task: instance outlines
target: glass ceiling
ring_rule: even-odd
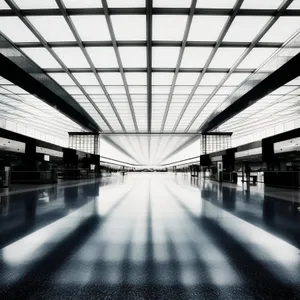
[[[289,1],[277,0],[197,0],[153,0],[152,14],[147,16],[150,1],[142,0],[103,0],[1,0],[0,5],[0,31],[46,73],[69,93],[90,115],[99,125],[104,133],[197,133],[200,125],[253,74],[300,29],[299,1],[295,0],[287,7],[283,6]],[[288,85],[266,97],[222,126],[220,130],[242,132],[248,124],[239,122],[246,116],[251,121],[267,116],[270,118],[277,113],[283,116],[282,108],[287,109],[292,115],[296,113],[297,95],[290,93],[296,93],[299,82],[294,85]],[[25,93],[20,100],[9,100],[19,118],[24,115],[24,122],[32,120],[32,115],[46,109],[46,105],[32,96]],[[15,93],[18,98],[21,92],[16,86],[10,85],[5,87],[1,86],[1,109],[6,110],[7,93]],[[75,130],[76,125],[62,118],[62,123],[53,123],[53,133],[64,125],[67,131],[70,125]],[[92,104],[92,100],[96,104],[106,120],[99,113]],[[67,74],[68,69],[74,77],[76,82]],[[148,154],[144,152],[145,161],[149,160]],[[51,48],[51,52],[44,47],[45,43]],[[44,126],[42,115],[39,122]],[[137,141],[132,147],[138,147]],[[234,13],[241,3],[241,8]]]
[[[42,139],[48,135],[57,138],[55,141],[63,146],[67,146],[59,142],[60,141],[67,140],[69,131],[84,131],[81,127],[59,112],[39,99],[32,95],[31,95],[18,86],[15,85],[2,77],[0,77],[0,119],[12,122],[11,124],[17,124],[18,129],[12,127],[6,128],[15,131],[25,134],[25,128],[33,129],[34,130],[43,134],[37,135],[33,131],[31,136]]]
[[[253,132],[259,131],[284,122],[299,119],[300,88],[300,76],[279,88],[243,111],[219,127],[217,130],[234,132],[235,139]]]

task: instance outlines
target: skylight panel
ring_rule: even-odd
[[[119,50],[123,67],[125,68],[146,67],[146,47],[119,47]]]
[[[152,86],[152,93],[155,94],[164,94],[168,95],[170,92],[170,90],[171,86]]]
[[[209,103],[216,103],[220,104],[222,102],[226,99],[226,96],[222,95],[215,95],[210,101]]]
[[[76,86],[63,86],[64,89],[71,95],[81,95],[83,94],[81,90]]]
[[[58,8],[57,4],[56,4],[55,0],[18,0],[14,0],[14,1],[20,9],[43,9],[54,8]]]
[[[115,35],[117,41],[120,40],[146,40],[146,16],[142,15],[112,15],[111,18]]]
[[[68,25],[65,20],[62,16],[32,16],[27,18],[29,19],[29,20],[46,41],[50,42],[63,41],[75,41],[75,39]],[[51,24],[51,26],[48,25]]]
[[[184,51],[184,53],[181,64],[181,68],[203,68],[211,52],[212,48],[208,47],[186,47]]]
[[[181,15],[171,16],[173,15],[154,15],[153,18],[153,40],[158,40],[177,41],[181,41],[183,38],[183,36],[187,21],[187,16]]]
[[[234,20],[227,33],[224,38],[224,41],[233,42],[251,42],[258,34],[263,28],[266,24],[270,18],[271,17],[263,16],[237,16]]]
[[[261,40],[261,42],[282,42],[282,43],[289,39],[289,38],[299,30],[300,17],[294,17],[290,16],[292,17],[280,17],[276,22],[264,36]]]
[[[123,81],[121,75],[121,73],[117,72],[103,72],[99,73],[101,79],[105,86],[106,85],[123,85]]]
[[[0,86],[2,85],[13,84],[11,82],[4,78],[0,76]]]
[[[199,0],[201,1],[197,1],[196,9],[197,8],[223,8],[232,9],[234,6],[236,2],[236,0]]]
[[[13,93],[18,94],[27,94],[29,93],[18,86],[16,85],[6,85],[5,88]]]
[[[222,87],[218,90],[216,94],[219,95],[226,95],[226,96],[231,94],[236,88],[236,86],[224,86]]]
[[[38,41],[38,40],[18,17],[1,17],[0,20],[0,31],[5,35],[11,40],[14,42],[34,42]]]
[[[147,86],[129,86],[129,92],[132,94],[147,94]]]
[[[270,93],[270,95],[283,95],[287,94],[293,90],[296,89],[292,86],[283,86]]]
[[[89,65],[82,52],[80,48],[78,47],[60,47],[56,48],[53,48],[54,51],[68,68],[85,68],[89,67]]]
[[[245,48],[219,48],[214,57],[210,65],[210,68],[231,68],[233,65],[242,54],[245,50]]]
[[[176,84],[177,85],[194,85],[199,76],[199,74],[197,73],[179,73],[177,77]]]
[[[88,15],[86,16],[83,15],[79,16],[71,16],[71,18],[77,30],[82,41],[110,41],[111,39],[108,28],[106,20],[104,15]],[[99,30],[94,30],[97,28]]]
[[[128,85],[147,85],[147,73],[129,72],[126,73],[126,77]]]
[[[188,37],[188,41],[216,41],[218,38],[228,18],[227,16],[210,16],[200,15],[202,16],[195,15],[192,22]]]
[[[92,73],[72,73],[74,76],[78,81],[81,85],[98,85],[98,82],[94,74]]]
[[[153,47],[152,60],[152,66],[155,68],[175,68],[178,59],[180,48],[178,47]]]
[[[278,9],[279,7],[283,1],[284,0],[262,0],[264,1],[258,0],[244,0],[243,5],[242,3],[241,9]]]
[[[218,85],[219,83],[223,78],[226,74],[227,73],[205,73],[205,74],[202,79],[200,83],[200,85]]]
[[[10,7],[3,1],[1,1],[0,3],[0,7],[1,11],[3,9],[8,9],[9,11]]]
[[[292,80],[285,84],[288,85],[300,86],[300,76],[298,76],[298,77]],[[0,85],[2,82],[0,78],[0,80]]]
[[[200,95],[210,95],[213,91],[215,88],[215,86],[199,86],[196,91],[195,94]]]
[[[141,94],[137,95],[132,95],[132,101],[136,103],[137,104],[142,105],[146,105],[147,103],[147,95]]]
[[[63,0],[64,4],[65,4],[66,8],[101,8],[102,6],[102,2],[99,0]]]
[[[38,65],[42,68],[60,68],[61,66],[45,48],[21,48],[22,51],[32,60]]]
[[[127,1],[121,0],[111,0],[107,1],[109,7],[114,8],[112,7],[117,8],[126,7],[145,7],[145,0],[125,0]]]
[[[159,85],[171,85],[173,80],[174,74],[173,72],[168,73],[162,72],[153,72],[152,75],[152,83],[154,86]]]
[[[74,81],[71,78],[68,74],[64,73],[48,73],[49,76],[55,80],[58,84],[63,85],[75,85]]]
[[[83,86],[83,87],[88,94],[99,95],[104,94],[104,93],[101,87],[98,85],[93,86],[89,85],[90,86]]]
[[[241,84],[247,77],[251,75],[251,73],[233,73],[226,81],[224,84],[225,85],[235,85],[237,86]]]
[[[153,0],[153,7],[165,7],[172,8],[170,7],[186,8],[191,6],[191,0]]]
[[[86,97],[85,95],[76,95],[72,97],[79,103],[90,103],[90,102]]]
[[[126,92],[124,86],[106,86],[106,88],[109,94],[113,94],[124,95],[124,98],[123,99],[127,101],[127,100]]]
[[[300,0],[295,0],[289,5],[288,9],[300,9]]]
[[[180,86],[176,85],[174,89],[174,94],[178,94],[189,95],[193,87],[194,86]]]
[[[118,63],[116,57],[115,52],[113,47],[87,47],[88,54],[89,54],[96,68],[118,68]]]
[[[275,48],[254,48],[241,63],[238,67],[239,68],[252,69],[256,69],[273,54],[277,49]]]

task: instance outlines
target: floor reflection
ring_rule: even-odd
[[[246,193],[242,188],[222,185],[178,174],[149,173],[145,174],[131,174],[113,183],[102,185],[98,182],[39,193],[26,194],[28,202],[8,195],[9,213],[2,214],[1,221],[10,216],[3,224],[9,229],[25,213],[25,224],[31,224],[32,229],[14,241],[2,247],[0,254],[0,299],[67,299],[266,299],[298,299],[300,284],[300,251],[297,243],[300,239],[298,206],[292,202],[257,193]],[[51,219],[48,215],[55,215],[57,219]],[[42,225],[44,218],[49,221]]]

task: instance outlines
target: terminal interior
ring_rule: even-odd
[[[300,0],[13,0],[0,0],[0,299],[210,299],[300,299],[300,27]]]

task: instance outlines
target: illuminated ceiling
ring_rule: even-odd
[[[300,28],[300,1],[264,0],[200,0],[196,1],[180,0],[137,0],[133,1],[115,0],[0,0],[0,31],[73,97],[95,121],[104,133],[193,133],[198,132],[204,122],[240,87],[246,84],[267,60],[278,52]],[[264,100],[268,105],[277,99],[271,95]],[[35,107],[37,102],[29,94],[25,97]],[[227,131],[236,128],[225,124],[222,130]],[[12,92],[17,96],[22,95],[23,91],[16,90]],[[68,124],[71,131],[76,131],[73,124]],[[280,97],[291,91],[287,88]],[[293,53],[299,52],[299,47]]]

